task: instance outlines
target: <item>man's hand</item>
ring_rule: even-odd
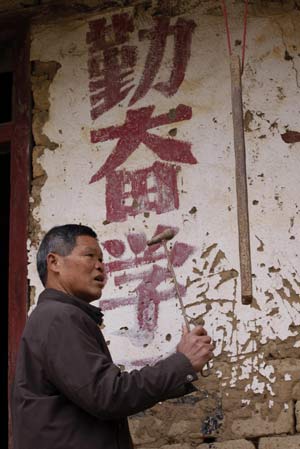
[[[193,367],[196,372],[200,372],[204,366],[213,356],[214,345],[211,342],[211,337],[208,336],[206,330],[201,326],[196,326],[190,333],[184,325],[183,330],[183,334],[181,339],[177,346],[177,352],[183,353],[190,361]]]

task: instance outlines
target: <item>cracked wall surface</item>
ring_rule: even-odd
[[[104,333],[115,361],[123,369],[139,368],[146,363],[152,363],[173,351],[180,337],[182,317],[161,246],[149,252],[145,243],[155,232],[172,226],[175,236],[169,245],[187,316],[192,323],[203,323],[216,343],[215,357],[210,376],[197,382],[200,391],[183,399],[165,402],[131,419],[136,448],[205,447],[208,442],[236,441],[236,448],[267,444],[263,437],[289,435],[296,446],[299,439],[300,364],[300,281],[299,268],[300,246],[300,177],[300,84],[300,13],[296,2],[258,2],[250,5],[243,87],[252,273],[254,299],[248,307],[241,302],[235,174],[228,53],[222,13],[216,2],[187,2],[145,3],[100,15],[91,14],[33,26],[31,47],[33,103],[33,173],[29,245],[29,273],[32,309],[42,288],[34,268],[37,246],[44,233],[54,225],[72,222],[89,224],[98,232],[107,265],[108,281],[101,305],[105,313]],[[232,2],[228,10],[235,52],[241,53],[243,2]],[[159,47],[154,37],[164,32],[165,45]],[[136,131],[145,128],[146,118],[149,127],[140,138]]]
[[[46,147],[52,151],[56,149],[58,145],[50,141],[48,137],[43,132],[43,128],[49,119],[49,110],[50,106],[49,97],[49,89],[51,84],[60,65],[53,61],[48,62],[32,61],[32,75],[31,80],[32,86],[33,106],[32,129],[34,144],[32,151],[32,182],[31,189],[30,212],[29,235],[32,244],[36,245],[36,240],[37,236],[40,231],[39,221],[35,218],[34,209],[38,208],[40,204],[40,192],[47,179],[47,174],[43,167],[39,161],[43,154]]]

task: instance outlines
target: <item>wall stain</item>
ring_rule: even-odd
[[[252,128],[250,126],[253,121],[253,113],[249,110],[247,110],[245,114],[244,121],[244,128],[246,132],[252,132]]]
[[[286,143],[290,144],[300,142],[300,132],[294,131],[287,131],[286,133],[282,134],[281,135],[282,140]]]

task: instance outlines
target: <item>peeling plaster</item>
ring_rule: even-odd
[[[300,39],[299,26],[296,25],[291,17],[289,21],[285,23],[284,28],[279,22],[275,21],[280,31],[285,49],[285,54],[284,59],[291,62],[292,68],[294,72],[296,85],[300,89],[300,82],[298,69],[294,59],[298,57],[297,50],[299,53],[299,47],[290,44],[287,39],[291,40],[291,41],[295,42],[295,38],[298,32],[298,40]],[[295,57],[290,55],[294,53]]]
[[[47,173],[42,164],[43,155],[46,149],[54,151],[59,145],[51,141],[43,132],[44,126],[49,119],[50,99],[50,88],[55,76],[62,65],[54,61],[44,62],[34,61],[32,64],[32,76],[33,108],[33,116],[32,125],[34,141],[35,145],[32,151],[32,180],[31,187],[30,208],[29,235],[31,244],[36,245],[40,238],[42,232],[39,220],[35,217],[35,212],[39,207],[41,203],[40,193],[48,177]],[[30,304],[33,303],[31,298]]]

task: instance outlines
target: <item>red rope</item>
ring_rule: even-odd
[[[243,75],[244,67],[245,56],[246,42],[247,22],[248,8],[248,0],[245,0],[244,20],[244,25],[243,38],[242,57],[242,63],[241,72]]]
[[[243,35],[242,50],[242,54],[241,73],[243,74],[245,58],[246,42],[247,27],[248,5],[248,0],[245,0],[244,21]],[[232,53],[231,40],[228,20],[228,16],[226,4],[225,0],[222,0],[222,6],[225,24],[229,54],[231,57]]]
[[[228,21],[228,17],[226,5],[225,0],[222,0],[222,4],[223,12],[225,23],[227,37],[227,41],[228,45],[229,54],[231,57],[232,52],[231,43],[230,33]]]

